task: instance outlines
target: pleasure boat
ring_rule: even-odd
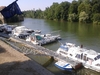
[[[59,35],[54,36],[46,34],[45,35],[33,33],[28,37],[27,36],[26,41],[29,41],[36,45],[43,45],[57,41],[59,39]]]
[[[66,44],[61,44],[61,45],[56,52],[61,55],[65,57],[69,56],[68,55],[68,52],[69,48],[75,47],[75,44],[69,43],[64,43]]]
[[[18,26],[16,27],[12,30],[12,35],[13,35],[20,38],[25,38],[31,34],[31,33],[35,31],[24,26]]]
[[[0,24],[0,32],[7,33],[7,34],[11,33],[13,29],[15,26],[16,25],[10,25],[4,24]]]
[[[59,62],[58,60],[55,64],[56,67],[62,70],[68,71],[72,71],[72,69],[73,69],[71,65],[64,61],[59,60]]]
[[[82,63],[85,68],[88,68],[94,70],[98,72],[100,72],[100,53],[97,52],[93,50],[90,50],[86,49],[81,46],[74,46],[76,45],[69,43],[65,43],[67,44],[61,45],[61,46],[57,51],[58,54],[62,55],[71,59],[75,61],[78,61]]]

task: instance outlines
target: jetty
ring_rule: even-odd
[[[6,36],[8,35],[3,35],[3,37],[7,37],[8,39],[3,38],[0,37],[0,39],[1,39],[12,46],[12,47],[21,52],[25,54],[25,55],[30,54],[34,54],[32,53],[36,54],[40,54],[38,53],[46,55],[53,57],[55,60],[61,60],[65,61],[70,64],[71,64],[74,69],[77,69],[81,66],[83,65],[78,61],[77,62],[72,60],[67,57],[65,57],[56,53],[55,51],[51,50],[48,49],[38,45],[35,45],[30,42],[28,42],[24,40],[17,37],[12,37],[14,36],[9,37],[9,38]],[[0,35],[1,36],[1,33]],[[19,47],[20,47],[20,48],[19,49]]]

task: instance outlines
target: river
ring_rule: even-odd
[[[32,29],[37,30],[37,29],[43,31],[41,32],[45,34],[46,33],[56,34],[60,34],[60,35],[62,39],[63,40],[61,40],[58,42],[46,45],[44,47],[48,48],[55,51],[58,49],[62,42],[63,43],[68,42],[76,44],[76,46],[83,45],[83,47],[87,48],[88,49],[92,49],[98,52],[100,52],[99,48],[100,50],[100,25],[93,25],[90,23],[91,24],[87,24],[83,23],[85,24],[77,23],[65,22],[55,21],[40,19],[25,18],[23,22],[13,23],[17,25],[22,25]],[[99,75],[99,73],[93,72],[94,73],[89,72],[89,73],[87,71],[87,74],[88,75],[88,74],[91,75]],[[83,74],[80,75],[87,75],[84,72],[86,72],[85,70],[82,70]]]

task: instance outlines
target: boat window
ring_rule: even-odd
[[[43,38],[39,36],[36,36],[36,37],[37,40],[41,40]]]
[[[83,57],[83,60],[87,61],[87,56],[86,53]]]
[[[32,33],[31,36],[34,36],[36,34]]]
[[[97,60],[100,59],[100,55],[98,55],[98,56],[93,59]]]
[[[87,56],[87,60],[90,65],[92,64],[93,60],[94,59],[92,59],[88,57]]]
[[[66,47],[62,45],[62,46],[59,47],[62,49],[68,51],[68,47]]]
[[[70,56],[73,56],[71,53]]]
[[[97,60],[96,56],[94,59]]]
[[[78,54],[74,57],[79,58],[82,56],[79,54]]]
[[[97,58],[100,59],[100,55],[98,55]]]

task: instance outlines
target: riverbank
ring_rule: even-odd
[[[31,60],[31,59],[27,57],[23,54],[17,51],[10,46],[4,42],[0,40],[0,75],[55,75],[53,74],[44,68],[33,60]]]

